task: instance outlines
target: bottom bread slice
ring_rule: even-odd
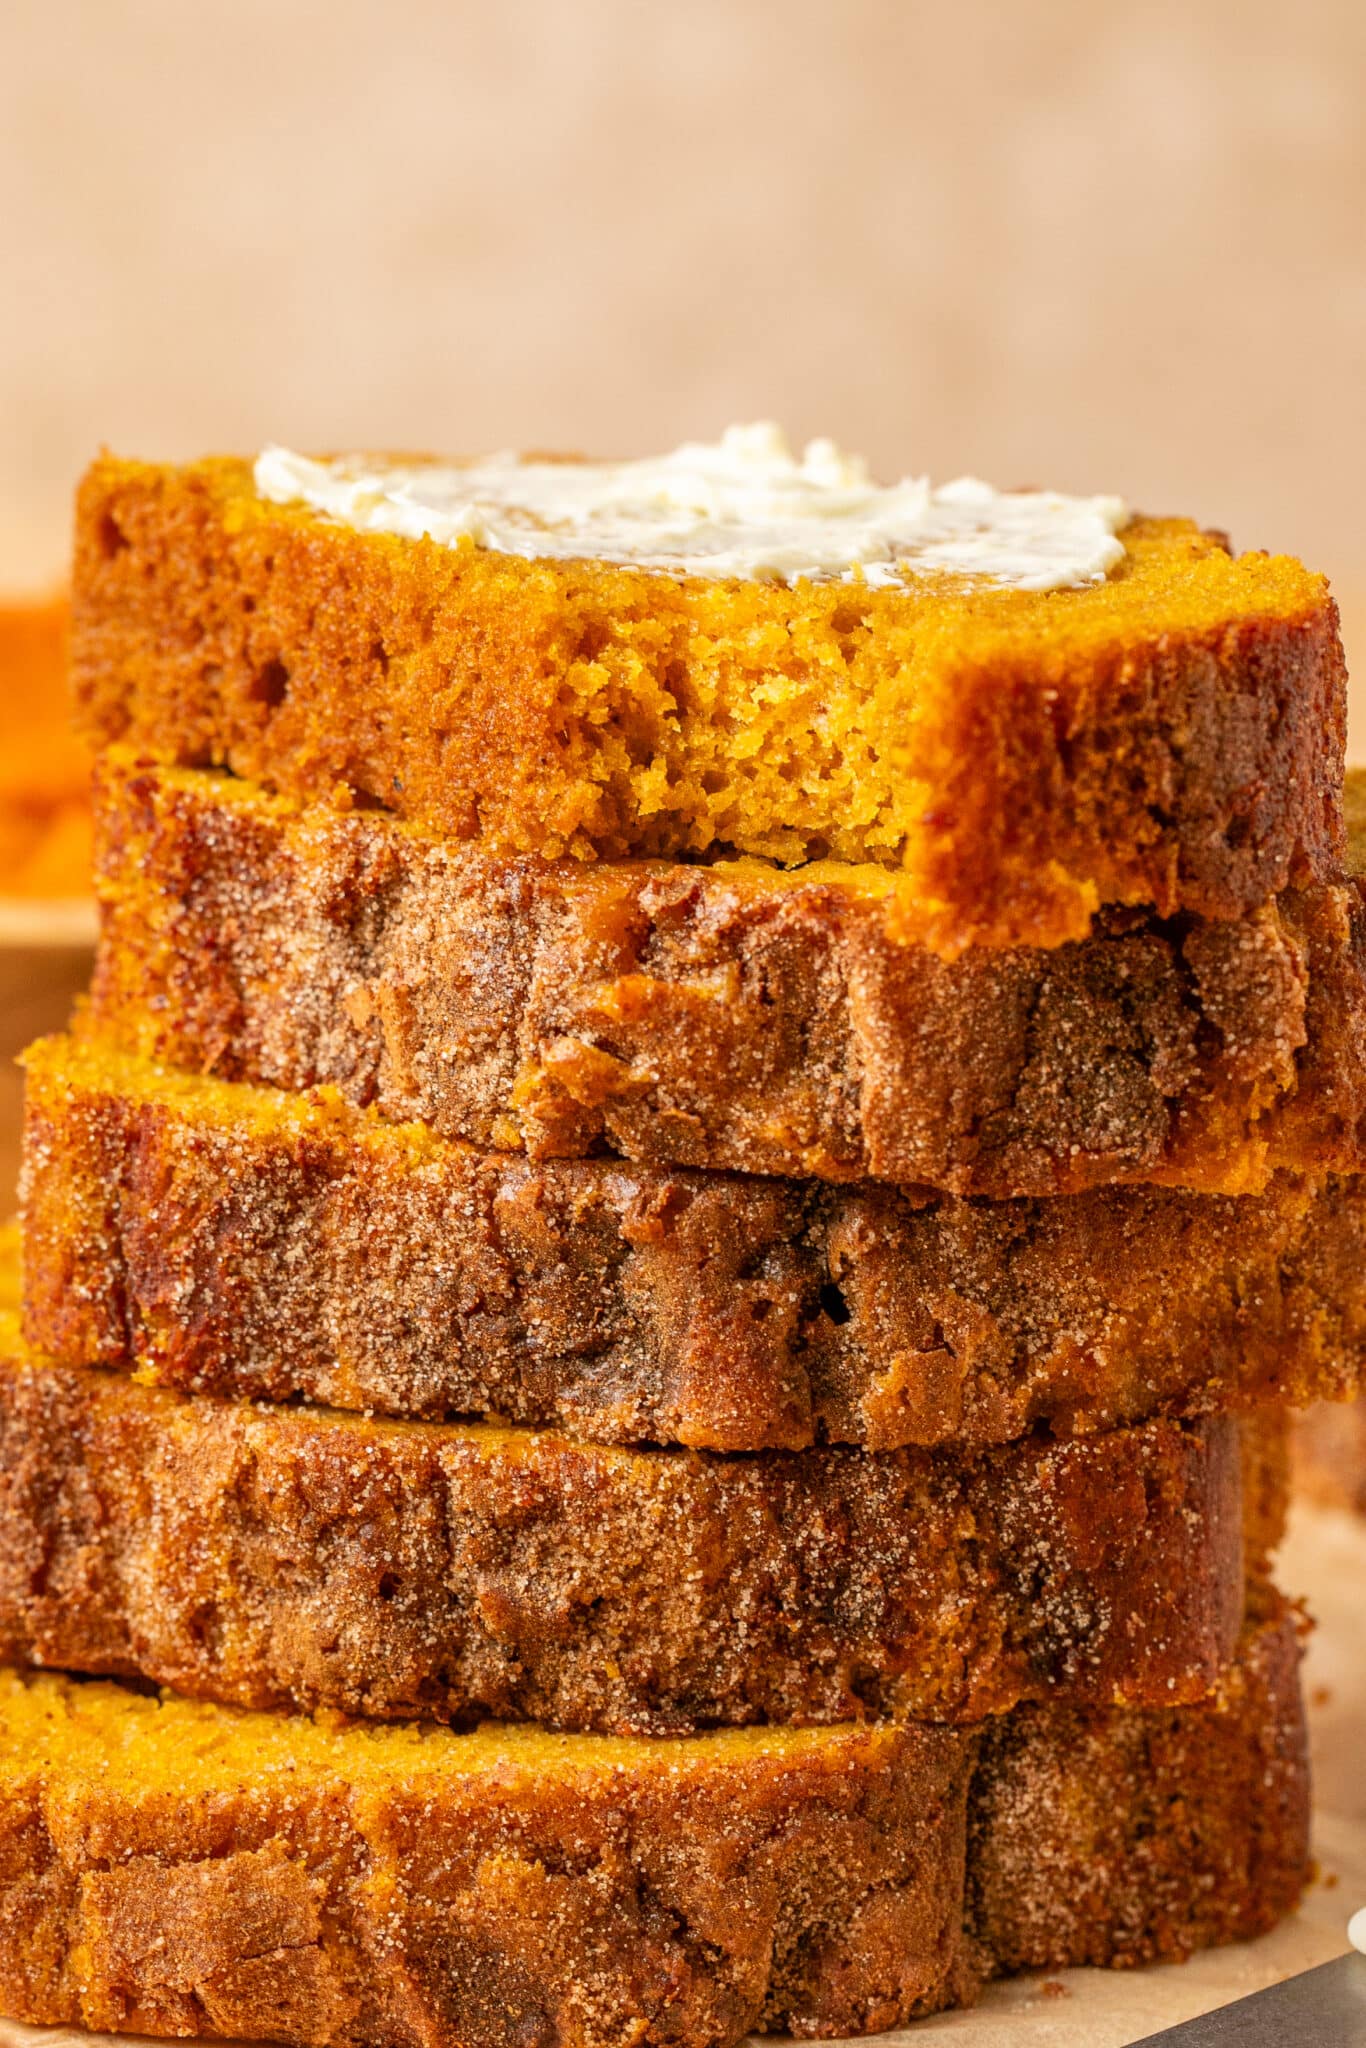
[[[0,1672],[0,2008],[16,2019],[152,2034],[234,2036],[328,2048],[603,2048],[626,2041],[717,2048],[756,2028],[815,2036],[873,2031],[973,1997],[984,1976],[1024,1968],[1149,1962],[1262,1932],[1295,1905],[1307,1875],[1307,1765],[1293,1617],[1276,1608],[1244,1634],[1239,1658],[1209,1701],[1187,1708],[1086,1711],[1025,1707],[978,1732],[912,1723],[731,1731],[677,1740],[553,1735],[522,1725],[455,1734],[441,1728],[306,1720],[148,1697],[112,1683]]]

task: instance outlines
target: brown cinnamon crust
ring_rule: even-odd
[[[1294,1419],[1292,1438],[1294,1490],[1320,1504],[1366,1515],[1366,1402],[1358,1401],[1350,1405],[1318,1403]]]
[[[1223,1417],[1186,1425],[1161,1422],[1064,1445],[1034,1439],[965,1457],[923,1451],[766,1453],[747,1458],[584,1445],[553,1432],[394,1422],[186,1395],[24,1353],[13,1333],[0,1362],[0,1657],[156,1681],[192,1695],[250,1707],[328,1707],[376,1718],[535,1719],[560,1729],[660,1733],[771,1720],[801,1726],[871,1713],[970,1721],[1026,1698],[1177,1703],[1207,1693],[1232,1650],[1243,1609],[1245,1559],[1257,1570],[1280,1535],[1277,1490],[1259,1477],[1270,1443]]]
[[[887,937],[884,894],[863,870],[832,864],[791,877],[758,864],[550,863],[425,839],[389,817],[295,808],[228,777],[159,769],[123,748],[100,761],[96,880],[104,915],[89,1017],[109,1039],[177,1066],[297,1089],[327,1082],[389,1117],[540,1158],[612,1150],[641,1161],[853,1181],[867,1177],[1001,1199],[1144,1181],[1238,1194],[1263,1185],[1274,1168],[1356,1167],[1366,1155],[1366,909],[1352,881],[1287,892],[1238,924],[1115,909],[1098,914],[1088,939],[1051,950],[973,951],[951,964]]]
[[[879,1450],[909,1444],[975,1446],[1012,1440],[1042,1421],[1057,1433],[1354,1391],[1366,1356],[1366,1185],[1354,1178],[1315,1184],[1281,1176],[1263,1194],[1237,1199],[1133,1188],[1048,1201],[918,1203],[901,1193],[630,1166],[608,1160],[531,1165],[357,1113],[326,1091],[307,1097],[194,1078],[87,1043],[50,1039],[29,1051],[25,1147],[26,1325],[31,1342],[52,1353],[215,1394],[307,1399],[416,1418],[471,1414],[558,1425],[603,1442],[655,1441],[737,1452],[843,1440]]]
[[[357,531],[257,499],[246,462],[216,459],[177,469],[102,457],[77,497],[73,670],[87,735],[100,745],[124,738],[188,765],[225,765],[308,801],[343,792],[395,811],[442,838],[480,838],[493,849],[585,858],[732,849],[796,863],[825,855],[887,864],[889,929],[951,957],[970,945],[1049,945],[1084,936],[1101,902],[1136,902],[1238,918],[1290,883],[1331,878],[1341,853],[1345,678],[1335,607],[1323,581],[1285,558],[1230,556],[1221,540],[1182,520],[1135,520],[1124,534],[1125,560],[1103,585],[1038,595],[931,577],[894,590],[673,578],[596,563],[535,562]]]
[[[1295,1628],[1272,1598],[1272,1617],[1250,1633],[1215,1702],[1206,1708],[1099,1716],[1025,1707],[988,1725],[970,1794],[968,1867],[971,1925],[1003,1972],[1084,1965],[1146,1964],[1226,1941],[1253,1939],[1293,1908],[1304,1886],[1310,1795]]]
[[[1019,1711],[985,1734],[914,1724],[729,1733],[676,1742],[614,1742],[513,1728],[470,1734],[287,1721],[47,1677],[0,1677],[0,2005],[30,2023],[283,2041],[313,2048],[504,2048],[507,2041],[613,2048],[624,2038],[671,2048],[727,2048],[750,2029],[821,2037],[875,2030],[973,1997],[981,1975],[1015,1968],[1170,1959],[1265,1931],[1294,1906],[1307,1880],[1307,1761],[1293,1622],[1281,1611],[1245,1637],[1240,1661],[1211,1700],[1178,1710]]]

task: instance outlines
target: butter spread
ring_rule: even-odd
[[[777,580],[861,578],[874,585],[896,584],[906,573],[944,572],[1025,590],[1045,590],[1099,583],[1125,552],[1116,535],[1130,515],[1121,499],[1032,491],[1002,492],[967,476],[936,488],[923,477],[879,487],[862,459],[842,453],[830,440],[812,440],[798,460],[775,424],[730,426],[716,443],[688,443],[663,456],[616,463],[528,460],[506,452],[469,462],[403,464],[353,454],[315,461],[275,445],[264,450],[255,464],[255,489],[270,503],[305,505],[361,530],[477,546],[529,558],[592,559],[691,576]]]

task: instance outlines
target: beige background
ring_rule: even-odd
[[[7,0],[0,21],[0,585],[27,582],[60,566],[72,478],[97,442],[161,456],[260,444],[557,445],[630,452],[713,431],[731,417],[778,415],[797,436],[829,430],[892,472],[909,468],[1117,490],[1149,509],[1191,509],[1250,543],[1292,548],[1328,569],[1353,608],[1366,583],[1366,6],[1359,0],[1150,0],[1115,8],[1092,0],[896,4],[896,0],[590,0],[236,1],[226,9],[169,0]]]
[[[910,468],[1119,491],[1146,508],[1192,510],[1250,544],[1292,548],[1330,571],[1366,679],[1366,0],[935,0],[688,0],[412,0],[232,0],[0,0],[0,589],[60,572],[72,480],[97,443],[164,457],[261,443],[645,449],[760,414],[861,447],[885,474]],[[1101,2048],[1340,1949],[1346,1912],[1366,1897],[1359,1719],[1361,1532],[1304,1515],[1284,1575],[1312,1592],[1326,1624],[1313,1653],[1322,1858],[1336,1885],[1267,1942],[1138,1979],[1073,1976],[1057,2002],[1029,1982],[993,1995],[984,2014],[931,2023],[914,2040]],[[57,1004],[81,961],[64,956],[24,982],[33,999]],[[0,2023],[5,2042],[57,2043]]]

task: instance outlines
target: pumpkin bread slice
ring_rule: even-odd
[[[1179,1959],[1204,1946],[1254,1937],[1292,1910],[1308,1878],[1308,1768],[1294,1623],[1273,1601],[1211,1698],[1179,1709],[1020,1709],[981,1732],[911,1723],[729,1731],[676,1741],[551,1735],[527,1726],[471,1731],[254,1714],[54,1676],[0,1674],[0,2009],[30,2023],[345,2048],[500,2048],[507,2042],[730,2048],[750,2029],[829,2037],[875,2031],[972,1998],[983,1977],[1002,1971]]]
[[[1330,878],[1341,853],[1345,679],[1336,608],[1323,580],[1289,558],[1240,555],[1186,519],[1134,519],[1122,533],[1123,558],[1102,584],[1039,593],[938,574],[879,589],[842,582],[772,583],[651,573],[598,561],[554,562],[365,531],[259,496],[248,461],[216,458],[177,468],[102,456],[78,491],[73,598],[73,675],[86,735],[98,745],[125,738],[185,765],[224,765],[307,801],[342,797],[386,807],[439,837],[483,840],[492,850],[591,858],[740,852],[797,864],[826,856],[886,867],[888,929],[951,957],[968,945],[1051,944],[1083,936],[1100,904],[1135,901],[1238,918],[1290,883]]]
[[[548,862],[431,840],[381,814],[298,809],[232,777],[162,769],[117,748],[99,763],[97,885],[104,912],[89,1018],[110,1039],[178,1066],[297,1089],[328,1082],[393,1118],[539,1158],[613,1151],[644,1162],[858,1181],[868,1177],[971,1196],[1045,1196],[1140,1180],[1236,1194],[1263,1186],[1275,1167],[1356,1166],[1366,1155],[1366,912],[1354,877],[1285,892],[1240,922],[1106,910],[1082,940],[1050,950],[971,951],[952,964],[887,937],[881,872],[827,863],[790,874],[758,863]]]
[[[310,1400],[411,1418],[480,1415],[561,1427],[581,1437],[745,1452],[841,1441],[881,1450],[916,1444],[970,1449],[1019,1437],[1041,1422],[1058,1434],[1081,1434],[1133,1421],[1354,1393],[1366,1358],[1366,1183],[1278,1176],[1263,1193],[1236,1198],[1136,1187],[1049,1200],[984,1203],[588,1160],[531,1163],[358,1112],[331,1090],[294,1094],[181,1074],[90,1041],[55,1038],[27,1054],[25,1282],[27,1336],[51,1354],[219,1395]]]
[[[0,1344],[0,1658],[171,1683],[185,1693],[249,1707],[323,1707],[376,1718],[530,1718],[570,1731],[665,1733],[754,1722],[824,1723],[872,1713],[967,1722],[1029,1698],[1173,1704],[1207,1694],[1233,1653],[1248,1570],[1261,1570],[1281,1531],[1283,1431],[1215,1416],[1194,1424],[1159,1422],[1063,1444],[1033,1438],[973,1455],[832,1448],[738,1456],[587,1445],[559,1434],[475,1424],[412,1423],[182,1394],[26,1352],[13,1329]]]

